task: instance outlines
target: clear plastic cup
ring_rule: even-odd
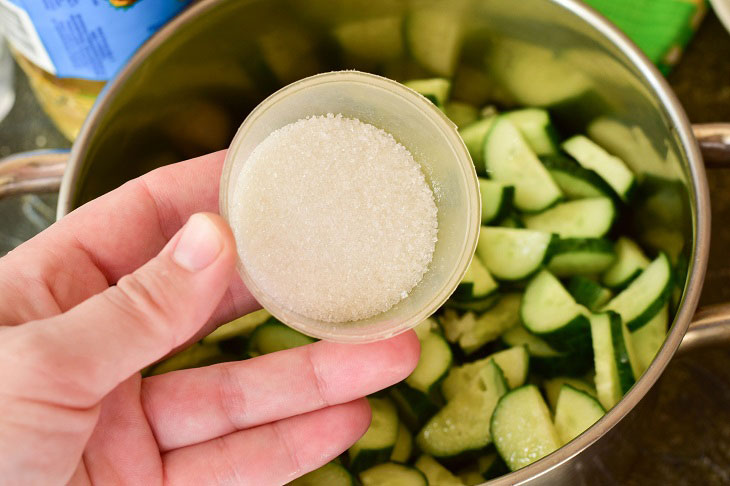
[[[438,212],[438,237],[432,261],[422,280],[407,297],[385,312],[362,320],[335,323],[320,321],[300,315],[268,296],[246,270],[245,262],[238,260],[238,270],[244,283],[259,303],[280,321],[307,335],[333,341],[359,343],[386,339],[415,326],[433,313],[447,300],[463,277],[474,253],[479,233],[481,205],[478,181],[472,161],[455,125],[426,98],[397,82],[375,75],[353,71],[342,71],[316,75],[288,85],[267,98],[249,114],[234,137],[225,160],[220,187],[220,212],[229,223],[235,186],[239,173],[254,149],[274,130],[312,115],[339,114],[371,124],[386,131],[409,150],[420,165],[434,193]]]

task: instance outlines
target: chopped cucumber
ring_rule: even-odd
[[[462,455],[469,452],[481,450],[492,442],[489,430],[489,419],[499,399],[508,389],[503,373],[497,364],[492,359],[481,369],[467,387],[462,389],[426,424],[417,437],[417,443],[421,450],[435,457],[448,458]]]
[[[420,8],[407,17],[405,26],[407,43],[408,48],[414,60],[428,70],[436,75],[450,78],[454,73],[460,52],[462,39],[463,18],[456,12],[452,12],[443,8]]]
[[[449,345],[441,334],[437,332],[432,331],[420,340],[421,348],[420,358],[414,371],[406,378],[405,383],[412,388],[431,396],[438,388],[439,384],[447,375],[452,363],[452,353]]]
[[[403,423],[399,423],[396,441],[390,457],[390,460],[394,462],[405,463],[410,459],[412,453],[413,441],[411,434],[407,427]]]
[[[673,273],[667,254],[661,253],[629,286],[610,301],[603,309],[614,311],[620,314],[625,326],[631,331],[637,331],[659,313],[667,302],[672,289],[673,281]]]
[[[555,409],[555,427],[561,440],[562,444],[566,444],[581,434],[601,418],[605,413],[605,411],[599,402],[592,396],[585,392],[572,387],[568,384],[564,384],[561,389]]]
[[[452,296],[455,300],[466,301],[482,300],[497,291],[498,285],[480,259],[475,254],[463,278]]]
[[[511,211],[514,197],[514,187],[501,182],[482,178],[479,178],[479,183],[482,203],[481,222],[484,225],[500,220],[507,216]]]
[[[449,80],[442,78],[430,78],[428,79],[421,79],[411,80],[403,83],[405,86],[410,88],[427,98],[435,105],[440,108],[443,109],[449,97],[451,87],[451,83]]]
[[[365,433],[349,450],[350,470],[357,473],[380,463],[388,461],[396,443],[398,434],[398,417],[396,409],[392,402],[386,398],[380,398],[368,397],[372,415],[371,424]]]
[[[420,391],[416,390],[401,382],[390,389],[389,394],[398,409],[399,414],[404,423],[408,426],[411,431],[417,431],[434,415],[438,412],[439,408],[430,396]]]
[[[669,312],[668,305],[665,305],[656,316],[641,328],[631,333],[631,337],[638,364],[638,375],[640,376],[647,369],[662,346],[666,338]]]
[[[573,160],[560,154],[553,154],[539,157],[561,190],[568,199],[577,199],[601,197],[617,197],[611,187],[595,172],[589,169],[583,167]]]
[[[525,290],[521,310],[521,314],[524,325],[529,331],[547,341],[551,346],[560,351],[580,351],[590,347],[590,326],[586,316],[587,310],[578,304],[563,286],[559,280],[548,271],[544,270],[532,279]]]
[[[525,383],[529,367],[529,355],[525,346],[517,346],[501,351],[480,360],[452,367],[449,373],[442,383],[442,392],[446,400],[451,400],[460,390],[468,388],[482,369],[492,361],[496,363],[502,371],[509,387],[514,388],[518,387]]]
[[[250,313],[221,326],[202,339],[203,343],[214,343],[240,336],[247,336],[251,334],[255,328],[267,321],[271,318],[271,314],[263,308],[261,310]]]
[[[635,381],[624,336],[623,326],[620,317],[612,312],[599,314],[591,316],[591,331],[596,373],[595,378],[596,390],[598,398],[603,407],[607,410],[614,406],[630,388]]]
[[[459,128],[459,132],[470,154],[476,170],[479,175],[486,175],[486,169],[484,163],[484,141],[496,119],[495,115],[474,121],[474,122]]]
[[[421,471],[427,478],[429,486],[464,486],[464,483],[460,479],[455,476],[446,468],[439,463],[432,457],[426,454],[422,454],[415,463],[415,467]]]
[[[491,432],[497,450],[509,468],[514,471],[530,464],[558,449],[561,445],[561,441],[551,419],[550,413],[537,387],[533,385],[526,385],[509,392],[501,398],[491,418]]]
[[[611,299],[612,295],[611,291],[603,287],[598,283],[588,278],[581,276],[573,276],[569,282],[568,286],[568,290],[577,302],[592,311],[596,311],[607,303]]]
[[[363,62],[380,63],[400,58],[404,51],[402,27],[403,19],[400,15],[361,19],[341,24],[334,29],[333,34],[337,40],[343,52],[345,61],[349,63],[359,63]]]
[[[650,262],[641,249],[635,242],[628,238],[624,237],[620,237],[615,244],[616,259],[612,266],[608,268],[602,277],[602,282],[611,289],[620,289],[627,286],[648,266]]]
[[[249,340],[249,353],[253,356],[267,354],[313,343],[315,339],[305,335],[271,318],[270,320],[256,328]]]
[[[414,327],[413,329],[417,336],[419,340],[425,339],[430,332],[440,332],[441,327],[438,320],[433,316],[426,319]]]
[[[518,129],[525,139],[528,144],[535,153],[540,156],[558,153],[557,132],[550,119],[549,113],[545,109],[531,108],[526,108],[505,113],[505,117],[511,121]]]
[[[600,238],[608,233],[616,217],[616,209],[611,199],[601,197],[570,201],[558,205],[539,214],[531,215],[525,215],[524,221],[528,229],[554,233],[558,234],[562,238]]]
[[[486,171],[493,179],[515,186],[515,204],[521,211],[536,212],[544,210],[558,202],[562,197],[562,193],[547,171],[513,123],[506,117],[500,116],[494,123],[486,137],[483,151]]]
[[[584,392],[595,398],[597,394],[594,386],[582,379],[564,376],[559,376],[544,381],[543,386],[550,408],[555,412],[561,388],[565,385],[569,385],[573,388]]]
[[[359,476],[362,486],[430,486],[425,476],[418,470],[409,466],[388,462],[371,468],[360,473]]]
[[[448,101],[444,107],[444,111],[448,118],[459,128],[467,126],[479,118],[479,112],[477,108],[470,104],[458,101]]]
[[[324,485],[331,486],[355,486],[355,482],[353,476],[341,465],[335,462],[329,462],[323,466],[300,477],[289,483],[288,486],[320,486]]]
[[[485,479],[479,472],[476,465],[471,465],[458,471],[457,475],[463,486],[476,486],[480,485],[485,482]]]
[[[553,237],[550,233],[523,229],[488,227],[481,227],[477,249],[477,254],[490,272],[496,278],[502,280],[521,280],[528,277],[537,271],[546,260]]]
[[[465,302],[454,299],[449,299],[445,305],[445,308],[459,310],[463,312],[473,312],[479,314],[487,311],[493,307],[499,299],[499,296],[496,292],[483,299]]]
[[[518,325],[503,334],[502,341],[508,346],[526,346],[530,359],[531,370],[542,376],[554,376],[564,374],[568,374],[572,376],[580,376],[588,370],[592,363],[590,353],[584,352],[570,353],[557,351],[542,339],[531,333],[521,325]]]
[[[551,257],[548,263],[548,269],[558,277],[569,277],[575,275],[597,275],[606,270],[616,259],[612,242],[601,238],[562,238],[555,241],[551,249]]]
[[[595,171],[610,185],[623,201],[628,201],[636,185],[636,178],[633,173],[621,159],[610,154],[590,139],[582,135],[577,135],[564,142],[563,149],[579,162],[583,167]]]

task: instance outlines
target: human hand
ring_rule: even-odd
[[[363,434],[371,420],[366,400],[359,398],[404,379],[416,365],[420,348],[412,331],[387,341],[363,345],[344,345],[322,342],[245,361],[175,372],[142,379],[139,370],[233,318],[259,307],[235,273],[235,246],[230,230],[218,215],[194,213],[218,211],[218,185],[224,153],[216,153],[156,170],[80,208],[0,260],[0,484],[250,484],[254,485],[283,484],[335,458]]]

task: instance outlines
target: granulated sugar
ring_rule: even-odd
[[[345,322],[369,317],[385,311],[407,296],[422,278],[431,262],[437,238],[437,210],[432,193],[418,164],[407,149],[386,132],[356,119],[330,114],[303,119],[274,131],[253,151],[237,179],[231,218],[240,257],[247,271],[260,288],[280,305],[307,317],[328,322]]]

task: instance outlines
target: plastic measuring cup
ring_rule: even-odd
[[[438,237],[432,261],[423,278],[407,297],[387,311],[365,319],[338,323],[320,321],[301,315],[267,295],[246,270],[245,262],[238,258],[238,270],[243,281],[257,301],[275,317],[300,332],[318,338],[342,342],[368,342],[388,338],[413,327],[435,312],[449,297],[463,277],[475,251],[480,226],[481,206],[478,179],[469,154],[454,124],[435,106],[423,96],[397,82],[375,75],[353,71],[339,71],[312,76],[288,85],[267,98],[249,114],[234,137],[225,160],[220,187],[220,212],[229,223],[236,180],[252,151],[274,130],[312,115],[339,114],[371,124],[386,131],[408,149],[422,168],[427,181],[433,190],[438,211]]]

